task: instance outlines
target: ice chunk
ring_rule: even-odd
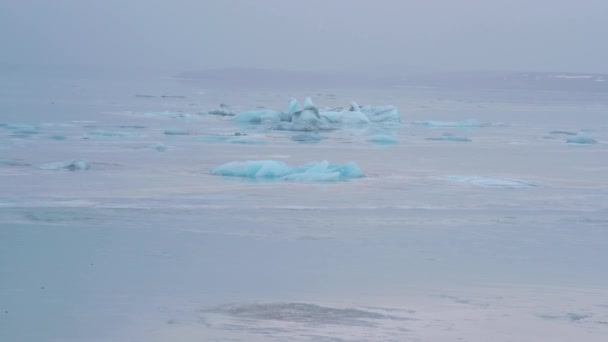
[[[199,141],[213,143],[228,143],[239,144],[252,145],[263,144],[264,142],[259,140],[253,139],[246,136],[239,135],[231,136],[225,136],[220,135],[216,136],[205,136],[198,139]]]
[[[293,99],[290,99],[287,105],[285,112],[286,116],[291,117],[294,113],[298,111],[298,104],[297,100],[292,98]]]
[[[349,110],[352,111],[356,112],[360,112],[361,110],[359,106],[356,102],[352,101],[354,102],[351,102],[351,105]]]
[[[102,138],[122,138],[137,137],[141,137],[142,135],[138,133],[126,132],[116,131],[94,130],[96,131],[89,132],[89,136],[97,137]]]
[[[72,171],[83,170],[87,170],[91,167],[86,161],[80,160],[71,160],[67,161],[57,162],[52,163],[48,163],[40,165],[39,168],[47,170],[67,170]]]
[[[397,144],[398,140],[395,136],[383,134],[377,134],[372,136],[367,140],[370,142],[381,145],[390,145]]]
[[[303,106],[303,109],[316,108],[313,103],[311,98],[309,97],[307,97]]]
[[[236,116],[236,113],[232,111],[228,105],[224,104],[220,104],[220,108],[218,109],[208,111],[208,114],[212,115],[225,116]]]
[[[189,134],[188,130],[181,128],[175,127],[173,128],[168,128],[164,130],[164,134],[167,135],[187,135]]]
[[[62,141],[67,139],[68,138],[62,135],[53,135],[48,137],[53,140]]]
[[[276,123],[280,122],[283,115],[283,113],[279,111],[273,110],[252,110],[239,113],[239,114],[234,117],[234,121],[240,123],[250,123],[254,124],[269,123]]]
[[[573,136],[567,138],[566,141],[567,143],[584,144],[593,144],[597,143],[597,141],[591,137],[591,136],[584,132],[579,132],[579,133]]]
[[[319,113],[321,117],[325,118],[328,122],[341,124],[352,125],[366,124],[371,123],[369,119],[365,114],[360,111],[354,111],[350,110],[348,111],[338,111],[340,112],[333,111],[321,112]]]
[[[470,138],[453,135],[452,133],[444,133],[442,136],[438,137],[434,137],[426,138],[426,140],[437,141],[449,141],[466,142],[470,142],[471,140]]]
[[[360,107],[360,111],[366,115],[370,121],[375,123],[382,122],[400,122],[400,114],[397,107],[392,105],[382,106],[368,106]]]
[[[476,186],[482,187],[497,188],[523,188],[532,187],[536,186],[536,184],[523,180],[516,179],[502,178],[487,177],[477,176],[466,176],[452,175],[454,176],[437,177],[437,179],[461,183],[470,184]]]
[[[432,121],[434,120],[426,121],[413,121],[411,125],[430,127],[437,127],[444,128],[448,127],[459,128],[477,128],[483,126],[476,120],[468,119],[466,120],[458,121],[454,122],[442,121]]]
[[[213,169],[211,173],[216,175],[251,178],[260,179],[275,179],[287,181],[319,181],[323,182],[330,181],[343,181],[348,179],[364,177],[364,175],[356,163],[352,162],[343,165],[337,164],[331,164],[326,161],[308,163],[302,166],[296,167],[290,167],[285,163],[280,161],[266,160],[254,160],[256,161],[230,162]]]

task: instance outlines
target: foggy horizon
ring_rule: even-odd
[[[599,43],[599,38],[608,33],[604,14],[608,12],[608,2],[590,0],[578,2],[540,0],[531,4],[525,1],[485,1],[467,0],[456,3],[442,0],[428,2],[385,0],[372,2],[335,0],[326,2],[319,0],[303,2],[273,0],[255,1],[181,1],[177,4],[136,0],[125,2],[112,0],[101,3],[61,0],[50,2],[35,0],[25,2],[9,0],[0,4],[0,40],[3,44],[0,60],[1,65],[88,66],[155,69],[194,70],[237,68],[307,71],[395,71],[400,72],[423,71],[541,71],[603,73],[607,72],[608,47]]]

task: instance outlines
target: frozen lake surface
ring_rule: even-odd
[[[100,78],[37,76],[0,78],[0,341],[550,341],[607,341],[608,331],[608,94],[486,91],[482,92],[405,88],[381,89],[217,90],[182,84],[167,78]],[[319,108],[348,108],[352,100],[364,105],[396,105],[400,111],[401,122],[344,123],[317,131],[293,131],[269,122],[254,124],[234,121],[233,114],[248,110],[284,110],[290,97],[304,101],[309,95]],[[210,172],[227,162],[270,161],[280,168],[280,177],[231,177]],[[343,166],[354,161],[365,177],[342,177],[327,165]],[[335,176],[301,176],[303,164]]]

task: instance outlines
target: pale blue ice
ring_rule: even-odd
[[[472,176],[450,175],[452,176],[437,177],[437,179],[442,180],[472,185],[480,187],[495,188],[525,188],[538,186],[531,182],[524,180],[505,178],[492,177],[476,176]]]
[[[594,144],[598,142],[588,134],[585,132],[579,132],[578,134],[568,137],[566,140],[567,143],[580,144]]]
[[[482,124],[476,120],[468,119],[469,120],[455,121],[437,121],[431,120],[417,121],[413,121],[411,125],[420,126],[430,127],[447,128],[475,128],[482,127]]]
[[[313,162],[297,167],[292,167],[281,161],[267,160],[254,160],[250,161],[234,161],[219,166],[211,170],[211,173],[215,175],[261,179],[275,179],[289,181],[301,181],[305,182],[312,181],[342,181],[354,178],[360,178],[365,176],[356,163],[352,162],[344,164],[331,164],[327,161]]]

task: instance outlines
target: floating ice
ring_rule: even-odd
[[[411,125],[430,127],[437,127],[444,128],[448,127],[457,128],[477,128],[483,126],[478,121],[471,119],[465,120],[453,122],[443,121],[413,121]]]
[[[263,141],[258,140],[245,136],[240,135],[230,136],[223,136],[220,135],[216,136],[209,136],[201,137],[197,140],[204,142],[215,143],[228,143],[239,144],[252,145],[263,144]]]
[[[437,179],[461,183],[469,184],[481,187],[498,188],[523,188],[532,187],[536,186],[536,184],[523,180],[504,178],[485,177],[477,176],[461,176],[456,175],[452,176],[437,177]]]
[[[305,182],[314,181],[342,181],[353,178],[360,178],[365,176],[359,168],[356,163],[352,162],[343,165],[337,164],[331,164],[327,161],[313,162],[297,167],[290,167],[285,163],[280,161],[266,160],[254,160],[256,161],[230,162],[222,165],[211,170],[212,174],[216,175],[262,179],[276,179],[288,181],[301,181]]]
[[[368,141],[376,144],[385,145],[390,145],[397,144],[398,140],[395,136],[383,134],[378,134],[371,136],[368,140]]]
[[[567,138],[566,141],[567,143],[584,144],[594,144],[598,142],[586,133],[585,132],[581,132],[573,136]]]
[[[308,143],[316,143],[320,142],[323,138],[317,133],[316,132],[312,132],[310,133],[306,133],[296,134],[292,136],[291,135],[291,140],[299,142]]]
[[[397,107],[392,105],[384,106],[372,106],[368,105],[360,108],[360,111],[366,115],[371,122],[400,122],[400,114]]]
[[[574,136],[578,133],[571,132],[569,131],[557,130],[553,130],[555,131],[551,131],[550,134],[559,135],[563,135]]]
[[[437,141],[450,141],[465,142],[469,142],[472,140],[466,137],[456,136],[451,133],[444,133],[442,136],[438,137],[434,137],[426,138],[426,140]]]
[[[3,127],[8,130],[12,131],[17,134],[37,134],[39,129],[35,126],[26,124],[7,124],[3,126]]]
[[[80,160],[71,160],[67,161],[57,162],[52,163],[48,163],[40,165],[39,168],[47,170],[67,170],[72,171],[83,170],[87,170],[91,167],[86,161]]]
[[[176,127],[172,128],[168,128],[164,130],[164,134],[167,135],[187,135],[189,134],[188,130],[182,128]]]
[[[67,139],[68,138],[62,135],[53,135],[48,137],[53,140],[62,141]]]
[[[168,148],[165,144],[161,143],[156,143],[158,144],[154,144],[147,147],[149,148],[160,152],[166,151]]]
[[[221,108],[209,111],[208,110],[208,114],[212,115],[225,116],[236,116],[237,114],[231,110],[229,106],[225,104],[220,104],[220,107]]]
[[[102,138],[124,138],[137,137],[141,137],[142,135],[138,133],[116,131],[94,130],[96,131],[89,132],[88,135],[90,136]]]
[[[276,123],[280,122],[283,115],[283,113],[279,111],[273,110],[252,110],[239,113],[239,114],[234,117],[234,121],[240,123],[249,123],[253,124],[270,123]]]
[[[287,116],[291,117],[294,113],[298,111],[298,104],[297,100],[292,98],[293,99],[290,99],[287,105],[286,111],[284,112]]]

